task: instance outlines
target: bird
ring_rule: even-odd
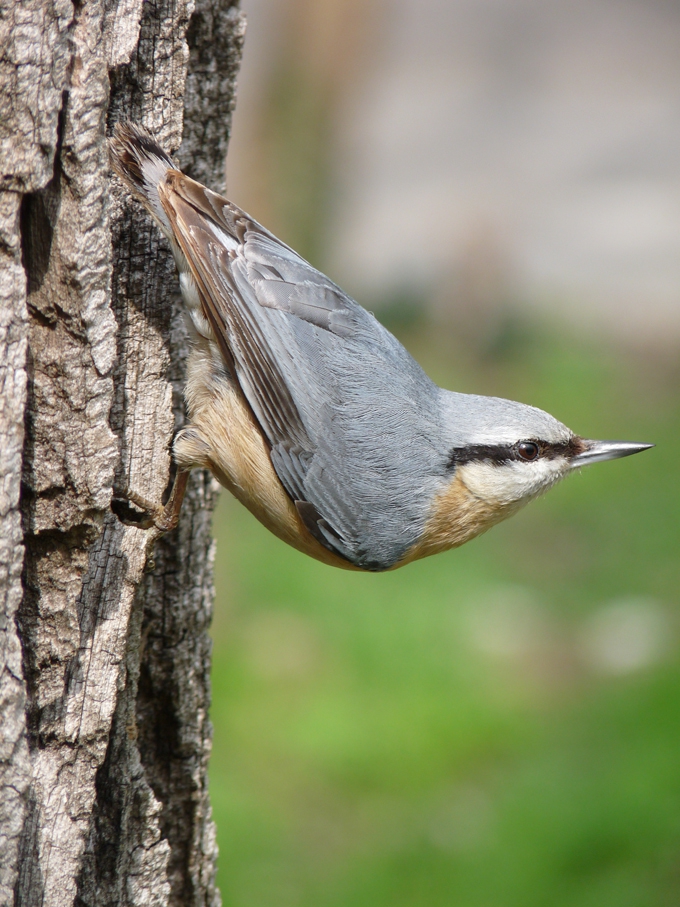
[[[188,421],[172,441],[177,474],[167,505],[154,505],[132,491],[119,495],[117,512],[144,527],[164,532],[176,527],[190,470],[205,467],[272,532],[289,545],[328,565],[371,572],[387,571],[461,545],[510,516],[579,467],[638,453],[653,444],[585,439],[539,408],[502,398],[454,392],[437,386],[398,340],[379,321],[327,277],[232,202],[182,173],[171,157],[141,125],[118,122],[109,141],[112,169],[151,215],[172,248],[191,331],[192,348],[187,361],[185,396]]]

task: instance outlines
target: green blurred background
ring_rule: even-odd
[[[282,545],[224,492],[215,517],[217,546],[213,673],[211,792],[220,848],[219,883],[227,907],[602,907],[675,907],[680,901],[680,660],[678,615],[680,482],[677,466],[680,445],[679,342],[583,330],[559,315],[569,298],[529,311],[511,282],[485,281],[484,267],[473,282],[457,279],[466,307],[427,286],[363,297],[439,383],[457,390],[499,395],[544,407],[584,436],[656,442],[658,448],[630,459],[594,466],[571,478],[512,519],[462,548],[384,575],[359,575],[323,566]],[[243,85],[258,127],[247,130],[255,194],[231,186],[235,198],[322,268],[332,259],[327,242],[338,192],[330,149],[343,59],[319,52],[319,28],[293,38],[313,15],[311,3],[286,0],[287,16],[259,93]],[[314,8],[344,21],[358,4],[325,1]],[[476,298],[488,314],[481,324],[469,315]],[[319,57],[329,65],[319,78]]]

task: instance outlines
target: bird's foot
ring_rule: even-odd
[[[160,533],[171,531],[177,527],[182,503],[188,481],[189,471],[178,469],[168,501],[165,505],[154,504],[139,494],[129,489],[114,492],[111,504],[112,511],[123,524],[133,526],[145,530],[155,528]]]

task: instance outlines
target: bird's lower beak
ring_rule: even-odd
[[[584,450],[572,458],[572,469],[598,462],[625,457],[656,446],[652,444],[620,441],[609,441],[583,440]]]

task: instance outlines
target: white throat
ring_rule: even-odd
[[[458,467],[460,479],[471,493],[490,504],[500,506],[506,506],[514,503],[527,502],[548,489],[563,477],[569,470],[570,465],[566,457],[538,459],[534,462],[512,461],[501,464],[495,464],[482,460],[465,463]]]

